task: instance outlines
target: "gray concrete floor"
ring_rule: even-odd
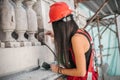
[[[54,73],[49,70],[42,69],[38,69],[38,70],[31,71],[27,71],[21,72],[7,76],[1,77],[0,80],[54,80],[56,79],[61,75],[59,74]]]
[[[57,74],[50,71],[51,70],[46,70],[42,68],[39,69],[35,70],[33,70],[25,71],[14,74],[8,75],[9,76],[0,77],[0,80],[58,80],[56,79],[62,75],[58,74]],[[104,74],[104,80],[120,80],[120,76],[109,76]],[[102,77],[100,77],[100,75],[98,80],[103,80]]]

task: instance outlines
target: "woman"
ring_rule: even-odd
[[[49,15],[50,19],[49,23],[52,23],[52,26],[54,34],[54,39],[57,56],[58,64],[59,65],[51,64],[51,70],[54,72],[62,74],[67,75],[67,80],[84,80],[88,79],[86,77],[90,60],[91,50],[91,45],[89,41],[90,41],[87,36],[83,34],[85,32],[87,32],[83,29],[79,29],[78,25],[75,22],[73,18],[72,11],[73,10],[70,10],[67,4],[63,2],[57,2],[50,6],[50,8]],[[84,32],[82,34],[78,32]],[[63,67],[59,66],[61,65],[65,67]]]

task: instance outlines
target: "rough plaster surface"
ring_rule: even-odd
[[[39,69],[39,70],[28,72],[24,72],[11,75],[5,77],[1,77],[0,80],[54,80],[61,75],[59,74],[54,73],[49,70]]]
[[[0,76],[3,76],[11,74],[22,71],[31,69],[32,68],[36,67],[38,66],[38,58],[40,63],[39,64],[41,64],[41,62],[45,62],[43,61],[50,63],[54,61],[54,57],[46,46],[33,46],[35,47],[30,46],[32,47],[28,47],[14,48],[0,48]]]

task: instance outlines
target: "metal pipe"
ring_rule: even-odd
[[[116,0],[114,0],[115,2],[115,4],[118,11],[119,9],[119,8],[118,4]]]
[[[105,1],[100,7],[97,11],[88,22],[85,26],[84,28],[86,28],[95,18],[101,10],[102,9],[103,9],[108,2],[110,0],[105,0]]]
[[[101,34],[102,36],[103,34],[109,27],[112,23],[111,21],[110,24],[105,28]]]
[[[99,15],[97,18],[97,27],[98,33],[99,45],[100,55],[102,55],[102,51],[103,47],[101,44],[101,38],[99,26]],[[100,57],[101,63],[100,64],[100,68],[103,64],[103,59],[104,58]],[[104,75],[102,73],[102,80],[104,80]],[[102,69],[101,67],[102,71],[104,70]]]
[[[110,30],[116,34],[117,34],[117,32],[110,28],[107,28]]]
[[[99,43],[100,55],[102,55],[102,49],[101,42],[101,38],[99,26],[99,15],[97,18],[97,25],[98,35]],[[103,63],[102,56],[101,58],[101,64],[100,65],[104,64]]]
[[[103,48],[103,50],[114,49],[119,48],[120,46],[117,46],[113,47]],[[95,49],[97,51],[100,49]]]
[[[103,34],[109,27],[112,23],[112,22],[111,20],[110,24],[107,25],[107,26],[103,31],[101,30],[99,31],[102,31],[101,33],[102,36]],[[96,38],[97,35],[99,34],[95,35]]]

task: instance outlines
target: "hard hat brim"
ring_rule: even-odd
[[[69,9],[69,12],[65,15],[63,15],[65,16],[61,18],[61,17],[56,20],[51,20],[47,23],[51,23],[57,21],[58,21],[63,18],[71,14],[72,14],[73,10]],[[68,15],[68,13],[69,13],[69,14]]]

